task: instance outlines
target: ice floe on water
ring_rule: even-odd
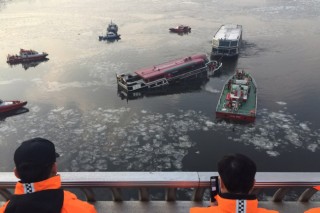
[[[197,140],[191,137],[190,133],[205,131],[210,134],[221,133],[225,132],[225,138],[220,138],[222,143],[227,140],[253,147],[275,158],[290,149],[304,149],[313,152],[319,150],[320,138],[320,129],[314,129],[311,122],[297,120],[295,116],[284,111],[273,112],[266,109],[258,110],[258,116],[255,123],[246,125],[214,120],[203,112],[192,110],[177,110],[176,112],[158,113],[147,110],[142,110],[135,112],[131,109],[126,107],[115,109],[106,109],[100,108],[83,113],[80,109],[61,107],[54,108],[47,111],[39,106],[31,106],[26,119],[21,120],[16,117],[0,123],[0,145],[19,133],[20,141],[38,136],[48,138],[54,141],[57,145],[58,152],[62,154],[63,171],[97,171],[116,170],[155,171],[178,170],[183,169],[182,161],[192,147],[196,147],[201,138]],[[202,151],[196,150],[197,155]],[[232,135],[227,134],[232,131]]]
[[[286,105],[288,103],[280,101],[279,101],[275,102],[279,105]]]
[[[252,13],[256,13],[263,17],[263,15],[264,15],[270,18],[277,18],[281,17],[290,18],[294,18],[296,19],[304,17],[311,17],[318,16],[318,12],[320,8],[320,4],[319,0],[298,0],[294,1],[282,1],[274,2],[274,4],[270,4],[267,6],[252,8],[250,9]]]

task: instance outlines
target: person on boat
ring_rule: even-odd
[[[190,213],[235,213],[233,212],[242,213],[278,213],[278,211],[261,208],[258,207],[258,201],[255,195],[251,194],[250,193],[255,183],[256,165],[251,159],[246,156],[241,154],[236,153],[234,154],[229,154],[223,157],[218,163],[218,169],[219,177],[218,177],[220,188],[220,193],[215,196],[216,202],[212,202],[212,206],[206,207],[194,207],[190,208]]]
[[[66,191],[61,188],[61,179],[57,172],[57,166],[56,159],[59,155],[56,153],[54,144],[49,140],[41,138],[33,138],[22,143],[16,150],[14,154],[14,161],[15,165],[14,174],[20,180],[16,185],[14,193],[10,200],[3,205],[0,209],[0,213],[50,212],[55,213],[96,213],[95,207],[86,202],[79,200],[73,193]]]
[[[231,78],[228,82],[228,89],[230,92],[231,89],[231,85],[232,83]]]

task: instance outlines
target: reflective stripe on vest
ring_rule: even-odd
[[[246,200],[236,200],[236,209],[235,213],[246,213],[246,208],[247,208],[246,204],[247,204]]]

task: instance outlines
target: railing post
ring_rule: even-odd
[[[313,195],[317,192],[317,190],[313,188],[309,188],[307,189],[302,193],[298,199],[298,201],[303,202],[308,202]]]
[[[8,189],[2,188],[0,190],[0,194],[2,195],[5,200],[9,200],[11,198],[12,194]]]
[[[81,189],[84,193],[88,202],[94,202],[96,201],[94,193],[92,189],[90,188],[81,188]]]
[[[196,188],[193,194],[192,200],[195,201],[202,201],[204,192],[205,192],[206,188]]]
[[[142,201],[149,201],[149,193],[148,188],[142,187],[144,188],[139,188],[139,200]]]
[[[121,189],[120,188],[116,188],[112,187],[111,189],[113,197],[113,200],[116,201],[122,201],[123,200],[122,197]]]
[[[166,191],[166,201],[175,201],[176,199],[176,190],[178,189],[174,188],[167,188]]]
[[[272,198],[272,201],[277,202],[281,202],[288,191],[290,189],[286,188],[279,188],[275,193]]]

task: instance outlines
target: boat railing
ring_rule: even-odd
[[[84,196],[84,200],[91,202],[103,212],[107,212],[108,208],[131,208],[132,212],[148,212],[145,207],[150,205],[150,208],[155,208],[153,212],[182,212],[193,206],[203,206],[210,205],[209,196],[210,183],[209,178],[212,176],[218,175],[217,172],[61,172],[62,184],[64,188],[80,190]],[[267,208],[279,210],[281,212],[302,212],[306,209],[316,206],[320,206],[320,202],[313,199],[313,195],[318,191],[312,187],[320,184],[320,173],[304,172],[259,172],[256,176],[256,182],[252,193],[257,194],[260,201],[259,205]],[[12,172],[2,172],[0,175],[0,191],[3,201],[9,199],[13,192],[13,189],[17,180],[14,176]],[[130,195],[128,201],[126,198],[128,194],[124,193],[128,189],[136,191],[137,197],[135,201]],[[156,196],[151,194],[154,189],[163,191],[164,195],[162,198],[154,200]],[[101,199],[101,194],[108,192],[113,196],[110,200]],[[178,196],[179,193],[185,193],[187,196]],[[94,192],[97,188],[101,191],[98,193]],[[139,204],[137,201],[146,201]],[[175,201],[174,203],[168,201]]]

